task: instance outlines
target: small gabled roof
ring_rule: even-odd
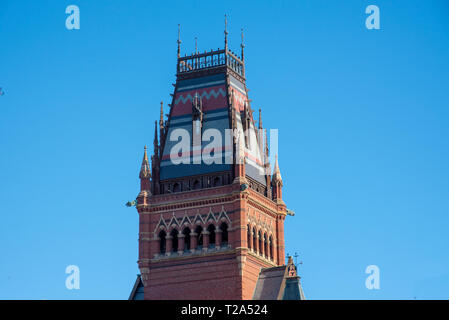
[[[253,297],[253,300],[279,300],[279,294],[283,284],[286,266],[279,267],[267,268],[261,270],[256,286]]]
[[[253,300],[306,300],[300,282],[300,278],[296,273],[296,268],[291,257],[289,257],[288,264],[283,266],[262,269],[259,276],[253,296]]]
[[[144,300],[144,286],[140,274],[138,274],[134,285],[128,300]]]

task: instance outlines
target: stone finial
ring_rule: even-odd
[[[275,160],[275,164],[272,177],[272,181],[274,182],[278,181],[282,182],[282,179],[278,163],[278,157],[276,153]]]
[[[147,152],[147,147],[145,144],[144,149],[144,154],[143,158],[140,172],[139,177],[141,179],[150,179],[151,177],[151,175],[149,163]]]

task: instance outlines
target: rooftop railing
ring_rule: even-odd
[[[222,50],[218,50],[214,51],[211,50],[210,52],[199,53],[188,56],[178,58],[178,64],[177,69],[178,73],[186,73],[206,69],[218,67],[227,65],[227,66],[240,75],[244,77],[244,64],[237,55],[229,51]]]

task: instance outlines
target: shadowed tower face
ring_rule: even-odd
[[[268,151],[259,113],[259,126],[255,123],[246,86],[245,73],[243,35],[240,55],[230,52],[227,43],[227,31],[225,31],[225,48],[181,57],[179,37],[176,81],[168,115],[165,120],[162,103],[160,119],[155,128],[154,149],[151,158],[151,165],[145,148],[140,175],[141,187],[136,206],[139,214],[139,264],[145,299],[252,299],[261,269],[284,265],[284,221],[287,209],[282,199],[282,181],[277,160],[272,176],[268,158]]]

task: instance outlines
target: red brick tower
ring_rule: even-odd
[[[267,147],[259,109],[259,125],[255,124],[246,86],[245,74],[243,33],[240,57],[228,49],[226,28],[224,50],[212,51],[181,57],[179,35],[176,83],[168,117],[164,122],[162,103],[159,125],[156,121],[153,155],[151,157],[151,175],[146,146],[140,174],[141,190],[137,198],[137,210],[139,214],[139,258],[138,263],[144,288],[144,299],[252,299],[261,269],[284,265],[284,221],[287,209],[282,199],[282,181],[277,161],[271,178]],[[180,143],[187,138],[187,145]]]

